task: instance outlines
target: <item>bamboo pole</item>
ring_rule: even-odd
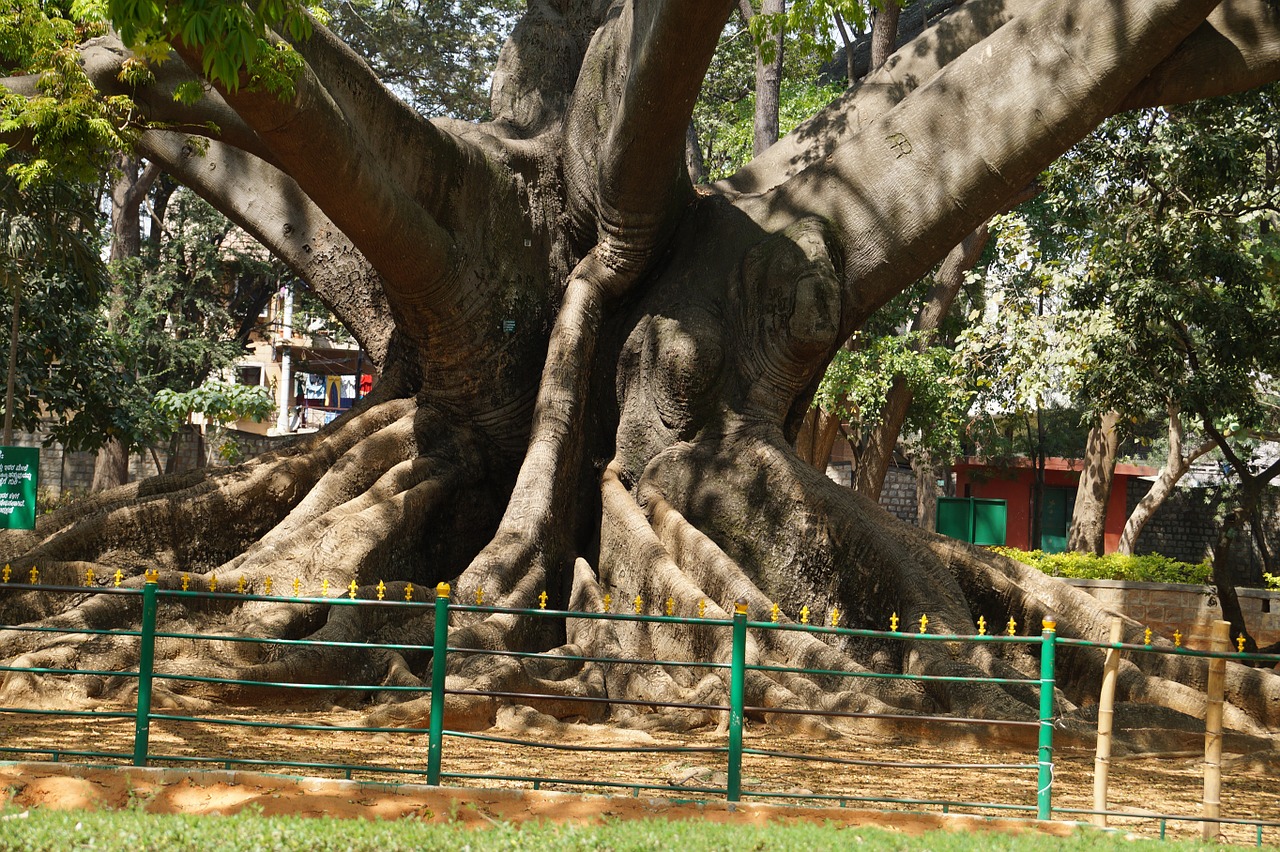
[[[1107,810],[1109,771],[1109,765],[1112,748],[1112,736],[1114,716],[1114,700],[1120,662],[1120,649],[1108,648],[1106,652],[1099,704],[1094,779],[1094,791],[1093,810],[1101,812]],[[1118,616],[1112,616],[1109,641],[1114,646],[1122,641],[1122,619]],[[1104,812],[1093,815],[1093,822],[1100,827],[1107,827],[1107,817]]]
[[[1207,842],[1216,839],[1220,830],[1220,825],[1216,820],[1220,815],[1221,768],[1223,713],[1226,658],[1211,658],[1208,665],[1207,703],[1205,734],[1205,755],[1202,836]],[[1230,653],[1229,635],[1230,625],[1225,621],[1217,621],[1212,624],[1212,651],[1216,653]]]

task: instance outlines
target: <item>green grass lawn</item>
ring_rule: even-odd
[[[1067,839],[1035,834],[936,832],[914,837],[871,828],[804,825],[762,827],[654,820],[575,826],[540,823],[498,824],[480,831],[408,820],[391,822],[294,818],[264,818],[249,814],[230,816],[153,816],[134,810],[110,812],[31,811],[24,816],[9,810],[0,821],[0,849],[27,852],[69,852],[74,849],[101,852],[251,852],[419,852],[426,849],[477,852],[484,850],[613,850],[688,850],[692,852],[779,850],[929,850],[933,852],[1040,852],[1222,849],[1196,843],[1125,839],[1124,835],[1082,830]]]

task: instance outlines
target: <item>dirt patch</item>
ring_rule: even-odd
[[[443,752],[444,788],[424,787],[428,738],[421,732],[351,732],[331,727],[360,725],[360,714],[337,709],[325,712],[230,713],[220,718],[233,724],[156,720],[150,738],[153,769],[106,772],[48,764],[0,765],[0,782],[9,789],[9,803],[20,806],[121,807],[138,804],[156,812],[227,813],[252,805],[265,813],[454,820],[482,826],[491,820],[630,818],[648,816],[734,820],[813,819],[891,825],[907,830],[986,823],[993,818],[1034,816],[1034,811],[950,806],[980,818],[960,820],[930,800],[1035,806],[1034,750],[984,746],[956,731],[946,743],[886,733],[855,733],[829,740],[783,734],[764,725],[747,729],[743,770],[745,802],[731,809],[720,796],[702,790],[725,784],[725,736],[710,729],[686,734],[640,731],[616,726],[554,723],[542,725],[534,713],[504,713],[502,726],[481,736],[558,745],[555,749],[463,736],[446,737]],[[1203,756],[1193,749],[1112,759],[1110,807],[1136,815],[1200,813]],[[33,749],[25,758],[79,763],[127,763],[132,750],[132,719],[82,717],[71,720],[5,715],[4,746]],[[1280,787],[1274,753],[1225,757],[1222,815],[1273,820],[1280,816]],[[1072,746],[1055,752],[1054,807],[1088,809],[1092,806],[1093,749]],[[1112,824],[1149,837],[1160,834],[1160,821],[1113,819]],[[1230,842],[1256,843],[1256,828],[1223,824],[1222,835]],[[812,793],[842,798],[821,803],[846,807],[802,807],[785,797]],[[1172,820],[1164,827],[1169,836],[1199,837],[1199,823]],[[224,765],[222,772],[189,773],[192,766],[208,769],[227,759],[254,763]],[[752,749],[807,755],[799,760],[750,753]],[[766,792],[782,795],[770,805],[749,794]],[[1266,828],[1264,840],[1280,841],[1280,828]],[[311,778],[228,770],[243,767]],[[675,791],[652,791],[635,785],[671,785]],[[301,726],[291,729],[257,727],[264,722]],[[306,768],[280,766],[283,761],[312,764]],[[662,750],[677,748],[703,749],[685,754]],[[823,762],[832,757],[857,763]]]
[[[448,788],[313,778],[289,778],[258,773],[126,767],[109,769],[32,763],[0,765],[0,781],[7,789],[6,804],[23,808],[92,809],[138,808],[150,813],[226,815],[250,808],[265,815],[329,816],[337,818],[412,819],[482,828],[498,823],[537,820],[564,823],[586,823],[609,819],[697,819],[721,823],[772,824],[816,820],[841,825],[870,825],[915,834],[941,829],[960,830],[1038,831],[1063,836],[1075,830],[1070,824],[1010,819],[993,819],[955,814],[909,814],[846,808],[805,808],[755,803],[690,803],[668,799],[617,797],[534,790]]]

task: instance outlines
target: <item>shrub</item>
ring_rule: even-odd
[[[1074,552],[1048,553],[1041,551],[1025,551],[1007,547],[991,547],[993,551],[1038,569],[1051,576],[1080,579],[1101,579],[1164,583],[1211,584],[1211,567],[1208,561],[1194,564],[1179,561],[1156,554],[1137,556],[1110,554],[1102,556]]]

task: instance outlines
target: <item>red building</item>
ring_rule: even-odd
[[[1030,460],[1020,459],[999,466],[985,463],[978,459],[970,458],[955,464],[956,496],[1006,500],[1007,506],[1006,545],[1026,550],[1038,549],[1050,552],[1060,552],[1066,549],[1068,531],[1083,463],[1079,460],[1052,458],[1046,460],[1044,496],[1041,507],[1041,536],[1039,542],[1031,543],[1031,499],[1035,473]],[[1114,552],[1127,518],[1126,494],[1129,479],[1158,474],[1158,469],[1130,464],[1117,464],[1105,519],[1105,552]]]

